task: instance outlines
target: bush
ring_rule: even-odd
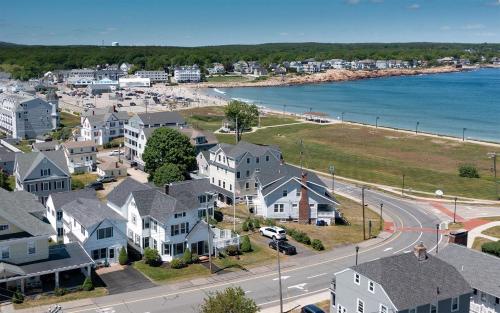
[[[274,220],[269,218],[266,218],[264,221],[264,225],[271,226],[275,226],[276,224]]]
[[[120,143],[118,142],[111,142],[103,144],[103,148],[108,149],[112,148],[116,148],[119,147]]]
[[[321,251],[325,249],[323,244],[322,244],[321,240],[317,239],[313,239],[315,240],[312,240],[311,245],[314,250]]]
[[[500,241],[496,241],[498,242],[489,242],[482,245],[481,248],[482,252],[490,254],[495,256],[500,257]]]
[[[55,288],[54,291],[55,296],[59,296],[57,297],[63,296],[68,293],[67,289],[63,288]]]
[[[195,253],[192,254],[191,263],[193,263],[194,264],[199,262],[199,255]]]
[[[246,232],[250,231],[249,230],[248,222],[246,221],[244,222],[243,222],[242,226],[242,230]]]
[[[86,291],[90,291],[94,289],[94,286],[90,277],[87,277],[84,281],[82,287],[83,290]]]
[[[250,240],[247,234],[241,238],[241,251],[244,252],[248,252],[252,251],[252,248]]]
[[[254,225],[252,220],[250,218],[247,223],[248,225],[248,229],[253,232],[255,227],[255,225]]]
[[[192,262],[192,253],[190,249],[185,249],[182,259],[185,264],[191,264]]]
[[[181,259],[173,259],[170,263],[170,267],[174,269],[180,269],[186,267],[186,263]]]
[[[259,219],[253,219],[253,222],[252,222],[255,229],[257,229],[261,227]]]
[[[235,245],[231,245],[226,248],[226,253],[230,256],[235,256],[239,254],[239,251],[237,246]]]
[[[82,189],[86,187],[85,186],[83,182],[79,180],[73,178],[71,181],[71,186],[72,190]]]
[[[288,235],[298,242],[308,245],[312,244],[311,243],[311,240],[309,236],[305,233],[301,231],[291,228],[287,228],[286,231]]]
[[[145,263],[151,266],[158,266],[160,263],[160,257],[157,250],[147,247],[144,251],[144,255],[143,260],[144,258]]]
[[[124,265],[128,263],[128,255],[126,250],[125,247],[123,247],[120,249],[119,256],[119,263],[120,265]]]
[[[459,166],[459,175],[460,177],[473,178],[480,178],[479,172],[475,166],[471,164],[463,164]]]
[[[18,288],[14,293],[12,297],[12,302],[16,304],[19,304],[24,302],[24,296]]]

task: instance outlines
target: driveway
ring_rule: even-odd
[[[157,286],[131,266],[126,266],[123,270],[119,270],[113,271],[107,273],[99,274],[99,276],[106,285],[110,294],[116,294],[133,291],[145,289]]]

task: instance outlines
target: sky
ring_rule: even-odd
[[[500,43],[500,0],[245,0],[47,0],[3,0],[0,9],[0,41],[27,44],[65,45],[72,44],[109,45],[115,41],[123,45],[149,45],[194,46],[232,44],[251,44],[275,42],[318,42],[339,43],[362,42],[435,42]]]

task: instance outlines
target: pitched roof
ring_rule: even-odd
[[[59,145],[59,141],[55,140],[51,141],[49,141],[37,142],[32,144],[33,149],[35,149],[39,151],[46,150],[55,150],[58,145]]]
[[[67,141],[62,144],[64,147],[69,149],[71,148],[90,147],[96,147],[97,145],[96,143],[90,140],[86,140],[88,141]]]
[[[48,160],[61,170],[65,175],[70,176],[64,152],[60,150],[54,151],[32,152],[29,153],[19,154],[16,155],[16,162],[18,165],[18,169],[19,175],[21,180],[23,180],[37,167],[39,163],[46,159]]]
[[[201,206],[199,200],[198,196],[202,195],[206,192],[216,193],[216,191],[210,183],[208,178],[201,179],[196,179],[173,183],[169,185],[169,190],[168,194],[173,197],[178,201],[180,201],[185,209],[196,209]]]
[[[75,190],[63,192],[51,193],[49,197],[51,198],[55,209],[60,210],[62,206],[76,199],[97,199],[95,190],[90,188]]]
[[[209,150],[215,153],[220,147],[228,157],[236,159],[242,156],[246,153],[250,153],[252,155],[257,157],[263,155],[269,151],[273,150],[277,152],[281,152],[280,151],[279,147],[274,145],[261,145],[250,143],[245,141],[241,141],[236,145],[227,144],[223,143],[218,145]]]
[[[177,112],[157,112],[153,113],[142,113],[136,114],[145,125],[164,124],[177,124],[181,125],[186,123],[183,117]]]
[[[137,181],[132,178],[128,177],[119,184],[108,194],[107,201],[112,204],[118,207],[122,207],[125,203],[130,195],[133,191],[148,190],[153,189],[153,187],[149,185],[141,183]]]
[[[438,256],[441,259],[454,266],[457,270],[469,283],[475,289],[485,292],[498,298],[500,298],[500,258],[467,248],[467,247],[455,244],[450,244],[440,250]]]
[[[122,216],[97,199],[87,199],[79,198],[62,206],[61,209],[69,215],[70,215],[74,218],[82,225],[86,228],[88,228],[105,220],[120,221],[127,221]]]
[[[0,189],[0,216],[29,234],[35,236],[53,235],[55,232],[49,224],[35,217],[35,213],[46,210],[33,194],[23,191],[9,192],[1,188]]]
[[[157,189],[151,189],[149,190],[141,190],[132,192],[132,195],[135,201],[136,206],[141,216],[150,216],[160,221],[164,221],[174,212],[183,208],[181,204],[176,199],[171,196],[165,194]]]
[[[184,134],[189,138],[190,138],[190,141],[193,146],[200,145],[196,142],[196,138],[203,137],[205,138],[206,142],[201,143],[201,145],[207,145],[219,143],[216,137],[213,133],[209,132],[205,132],[192,128],[182,128],[178,130]]]
[[[453,266],[434,256],[428,254],[426,260],[419,261],[413,253],[407,253],[387,257],[364,263],[351,267],[352,270],[380,284],[396,307],[398,311],[417,307],[423,305],[469,293],[472,291],[469,284]]]

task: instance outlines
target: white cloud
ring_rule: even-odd
[[[463,30],[473,30],[484,29],[485,27],[485,25],[481,24],[467,24],[462,27]]]
[[[414,3],[416,4],[412,4],[407,7],[408,9],[412,10],[416,10],[420,9],[420,4]]]
[[[282,36],[287,36],[290,34],[287,32],[280,32],[279,35]]]

